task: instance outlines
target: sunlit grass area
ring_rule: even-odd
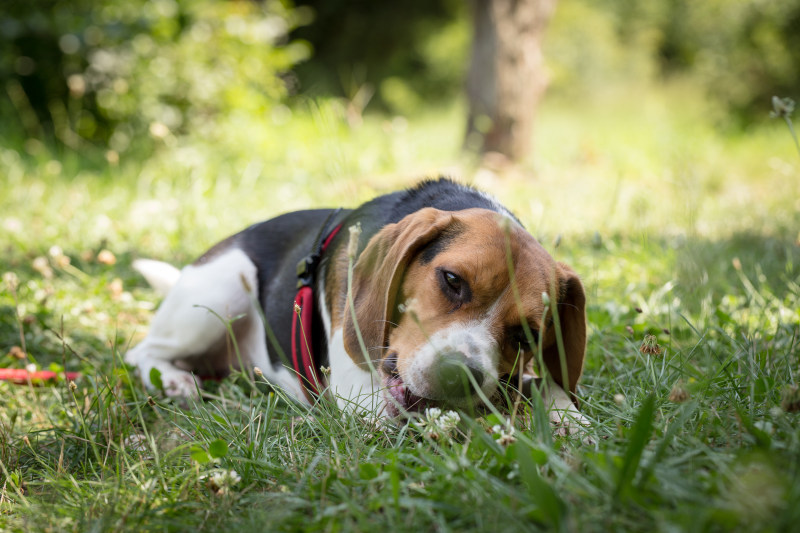
[[[768,122],[736,134],[714,126],[713,106],[679,85],[573,101],[557,96],[546,101],[537,122],[535,156],[515,169],[461,154],[463,105],[459,102],[406,117],[360,114],[339,99],[301,102],[260,116],[231,114],[214,128],[181,137],[158,131],[160,148],[148,159],[92,149],[59,151],[30,140],[0,149],[0,272],[5,273],[0,296],[0,367],[41,366],[82,372],[77,382],[35,387],[0,382],[0,529],[9,530],[329,530],[411,529],[455,531],[717,529],[787,530],[800,520],[800,477],[797,379],[800,332],[800,159],[783,122]],[[533,404],[533,427],[520,427],[504,442],[489,429],[503,420],[462,413],[458,427],[436,437],[418,426],[385,426],[321,405],[310,414],[241,379],[210,385],[211,400],[183,408],[157,394],[150,397],[119,356],[142,337],[159,298],[129,266],[136,257],[153,257],[182,266],[214,243],[249,224],[293,209],[351,205],[442,173],[491,192],[516,213],[547,250],[579,272],[588,291],[589,347],[580,393],[593,445],[576,438],[555,438]],[[655,335],[660,350],[642,353],[644,335]],[[211,478],[222,470],[235,470],[239,478]]]

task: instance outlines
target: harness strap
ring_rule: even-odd
[[[298,291],[295,298],[292,321],[292,357],[291,361],[307,400],[311,403],[320,395],[321,383],[318,366],[314,359],[311,337],[313,330],[313,320],[314,297],[312,284],[315,273],[323,254],[342,227],[341,223],[336,226],[326,235],[327,228],[332,219],[341,211],[337,210],[328,217],[323,226],[317,241],[314,251],[299,262],[297,269],[298,280],[297,285]]]

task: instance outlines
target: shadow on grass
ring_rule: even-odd
[[[710,298],[713,303],[726,295],[739,293],[754,298],[753,291],[763,296],[769,295],[781,301],[796,293],[800,274],[800,245],[795,238],[787,235],[781,236],[766,235],[755,232],[739,232],[727,238],[717,240],[692,238],[677,250],[675,269],[677,289],[690,312],[697,312],[703,299]]]

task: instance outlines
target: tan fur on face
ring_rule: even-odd
[[[429,208],[409,216],[397,224],[388,226],[372,239],[357,265],[353,292],[358,294],[355,307],[361,329],[373,360],[377,363],[385,353],[397,354],[397,369],[402,377],[409,369],[417,352],[436,332],[453,325],[480,322],[488,329],[500,355],[496,375],[505,375],[534,357],[530,349],[522,354],[524,361],[519,361],[519,344],[512,335],[525,319],[529,327],[542,335],[544,362],[556,381],[572,392],[582,369],[585,346],[585,319],[583,290],[577,277],[567,266],[555,262],[531,235],[517,224],[492,211],[481,209],[471,209],[455,212],[444,212]],[[440,281],[441,269],[453,272],[468,284],[471,295],[469,301],[456,305],[443,294]],[[564,339],[567,379],[563,379],[555,336],[550,322],[551,308],[546,315],[542,293],[548,293],[558,309]],[[425,247],[446,231],[457,228],[457,235],[448,237],[447,245],[425,265],[420,254]],[[345,347],[356,362],[361,360],[357,342],[351,331],[349,343],[347,325],[349,310],[345,310]],[[513,264],[517,290],[512,290],[507,251]],[[403,313],[397,313],[397,304],[407,302],[410,308]],[[396,327],[388,326],[394,318]]]
[[[517,358],[517,343],[507,342],[506,335],[509,329],[521,325],[516,298],[520,299],[529,327],[539,330],[544,307],[541,295],[549,289],[548,275],[555,270],[555,263],[532,237],[516,226],[509,228],[508,237],[500,224],[500,216],[494,212],[475,209],[459,213],[454,219],[464,224],[464,231],[448,245],[445,250],[434,257],[430,264],[425,265],[417,258],[408,269],[403,288],[403,297],[413,302],[413,313],[404,313],[390,338],[390,349],[398,353],[398,368],[402,375],[408,368],[415,352],[435,332],[454,323],[468,323],[474,321],[486,323],[498,345],[501,356],[497,374],[510,373]],[[443,295],[438,278],[439,268],[455,273],[468,284],[471,294],[470,301],[456,306]],[[507,238],[510,246],[516,279],[523,280],[516,296],[511,288],[506,249]]]

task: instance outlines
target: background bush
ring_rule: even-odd
[[[800,79],[800,1],[792,0],[766,2],[759,0],[732,0],[639,2],[635,0],[561,0],[546,40],[546,57],[552,71],[552,92],[570,95],[600,91],[607,85],[680,80],[698,86],[739,124],[764,115],[773,94],[797,96]],[[315,22],[293,32],[312,44],[315,58],[296,69],[304,87],[316,92],[330,92],[352,97],[365,82],[376,88],[375,101],[395,111],[413,111],[413,105],[421,100],[439,102],[460,90],[468,56],[471,25],[468,3],[448,0],[402,2],[365,2],[358,0],[302,0],[298,3],[314,8]]]
[[[84,141],[107,145],[118,153],[126,151],[134,139],[163,138],[170,132],[205,131],[221,113],[265,114],[288,93],[286,73],[297,63],[309,57],[309,46],[288,40],[288,32],[308,20],[308,12],[277,1],[243,2],[151,0],[111,1],[78,0],[71,2],[33,0],[8,4],[0,15],[0,80],[9,98],[0,100],[3,116],[17,118],[6,123],[5,130],[20,128],[30,137],[44,137],[76,148]]]
[[[298,66],[296,71],[305,91],[315,94],[337,94],[353,99],[370,99],[382,110],[405,113],[413,112],[423,100],[441,103],[450,99],[461,90],[466,68],[471,31],[469,3],[462,0],[409,0],[402,2],[372,2],[360,0],[298,0],[297,4],[311,8],[315,14],[314,23],[295,29],[292,34],[307,41],[314,47],[314,59]]]
[[[357,115],[367,107],[399,114],[413,114],[420,106],[445,104],[461,91],[471,36],[469,5],[456,0],[414,1],[400,3],[351,0],[299,0],[296,7],[287,1],[165,0],[98,1],[15,0],[5,2],[0,18],[0,111],[4,119],[0,132],[11,145],[27,137],[81,149],[86,141],[122,154],[133,144],[150,147],[152,139],[190,131],[207,135],[220,115],[245,114],[266,116],[289,94],[342,97]],[[695,2],[683,0],[643,3],[630,0],[563,0],[545,42],[554,96],[585,97],[616,86],[681,80],[703,91],[718,107],[725,122],[743,124],[765,115],[772,95],[799,97],[800,69],[800,1],[718,0]]]
[[[774,94],[797,94],[800,78],[800,3],[795,0],[768,2],[757,0],[712,0],[701,2],[678,0],[645,3],[628,0],[605,0],[599,5],[615,13],[617,31],[622,43],[633,48],[643,46],[649,49],[661,77],[686,76],[700,85],[738,119],[749,119],[761,114]]]

